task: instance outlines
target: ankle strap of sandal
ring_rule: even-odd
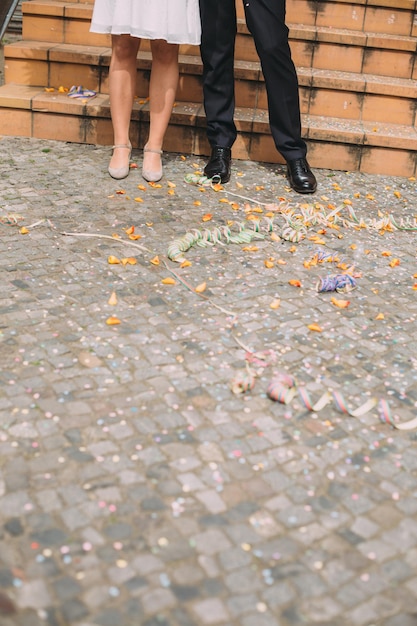
[[[132,148],[131,144],[115,144],[117,145],[113,145],[111,149],[121,148],[130,149],[128,150],[132,149]]]
[[[161,150],[152,149],[145,146],[143,149],[143,152],[155,153],[156,154],[162,155],[163,153],[163,151]]]

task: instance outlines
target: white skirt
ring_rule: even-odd
[[[199,11],[199,0],[95,0],[90,32],[115,34],[128,34],[132,36],[151,40],[162,39],[170,43],[180,44],[185,43],[198,45],[200,43],[201,29]]]

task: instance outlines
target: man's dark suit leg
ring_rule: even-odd
[[[234,94],[234,50],[236,34],[236,9],[234,0],[200,0],[200,7],[202,27],[201,55],[203,62],[203,82],[204,104],[207,122],[207,136],[212,149],[211,157],[205,169],[205,173],[209,178],[218,177],[224,183],[230,179],[231,153],[231,148],[236,138],[236,128],[234,122],[235,99]]]
[[[288,29],[285,22],[286,4],[285,0],[244,0],[244,6],[247,25],[254,39],[255,44],[261,63],[266,85],[271,132],[277,149],[287,161],[287,175],[291,186],[299,193],[313,193],[317,187],[316,179],[311,171],[306,159],[307,147],[301,135],[301,123],[297,74],[291,56],[290,47],[288,41]]]
[[[287,161],[287,174],[291,186],[299,193],[313,193],[316,189],[316,180],[306,160],[306,145],[301,136],[301,126],[297,77],[288,42],[288,29],[285,23],[285,0],[243,0],[247,24],[254,38],[264,74],[267,91],[271,132],[278,150]],[[231,148],[236,138],[234,119],[235,100],[234,95],[234,50],[236,34],[236,13],[235,0],[200,0],[202,27],[201,53],[204,67],[204,100],[207,122],[207,136],[213,151],[204,172],[209,177],[216,176],[226,183],[230,177]]]

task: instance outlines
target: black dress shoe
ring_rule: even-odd
[[[231,172],[231,148],[218,146],[214,146],[212,149],[211,157],[204,170],[204,174],[209,178],[218,177],[222,183],[226,183],[230,180]]]
[[[309,166],[308,161],[304,158],[300,158],[288,161],[287,162],[287,177],[292,188],[298,193],[305,194],[314,193],[317,188],[317,182],[315,177]]]

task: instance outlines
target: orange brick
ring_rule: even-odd
[[[316,47],[313,59],[313,67],[320,69],[330,69],[339,71],[354,72],[362,72],[362,67],[363,51],[361,47],[340,46],[336,44],[320,42]]]
[[[354,145],[347,145],[317,142],[309,140],[308,145],[308,158],[310,165],[314,168],[320,168],[345,171],[353,171],[358,170],[360,162],[361,147]]]
[[[409,152],[397,150],[392,150],[384,148],[368,147],[363,150],[360,166],[360,171],[371,174],[376,174],[394,176],[402,176],[407,177],[414,176],[416,172],[416,157]]]
[[[364,31],[376,32],[406,36],[411,36],[413,25],[413,11],[402,11],[397,9],[392,6],[392,8],[373,7],[367,6],[364,23]]]
[[[385,122],[393,124],[409,125],[413,125],[415,113],[415,103],[412,101],[403,100],[394,96],[375,95],[367,94],[364,100],[362,110],[362,119],[366,121]]]
[[[363,73],[388,76],[392,76],[400,78],[410,78],[413,66],[413,54],[406,52],[391,51],[376,49],[366,49],[364,54]]]
[[[25,110],[2,108],[0,118],[0,135],[11,136],[28,137],[32,137],[32,114],[31,110]]]
[[[47,62],[40,61],[12,59],[7,59],[5,66],[5,83],[13,83],[22,84],[30,86],[48,86],[48,66]]]
[[[33,15],[24,17],[22,27],[22,35],[25,40],[41,41],[45,41],[53,43],[59,43],[64,42],[64,21],[62,17],[46,16],[38,16]]]
[[[33,137],[43,139],[64,141],[76,143],[85,143],[85,125],[82,117],[68,116],[45,112],[33,112]]]
[[[334,3],[325,1],[319,1],[317,4],[317,8],[316,25],[333,28],[341,28],[355,30],[362,30],[364,21],[365,7],[352,3],[346,4],[339,2]]]
[[[334,117],[359,120],[361,117],[361,109],[363,96],[354,92],[326,90],[315,90],[311,93],[309,113],[313,115],[320,115],[330,117]]]

